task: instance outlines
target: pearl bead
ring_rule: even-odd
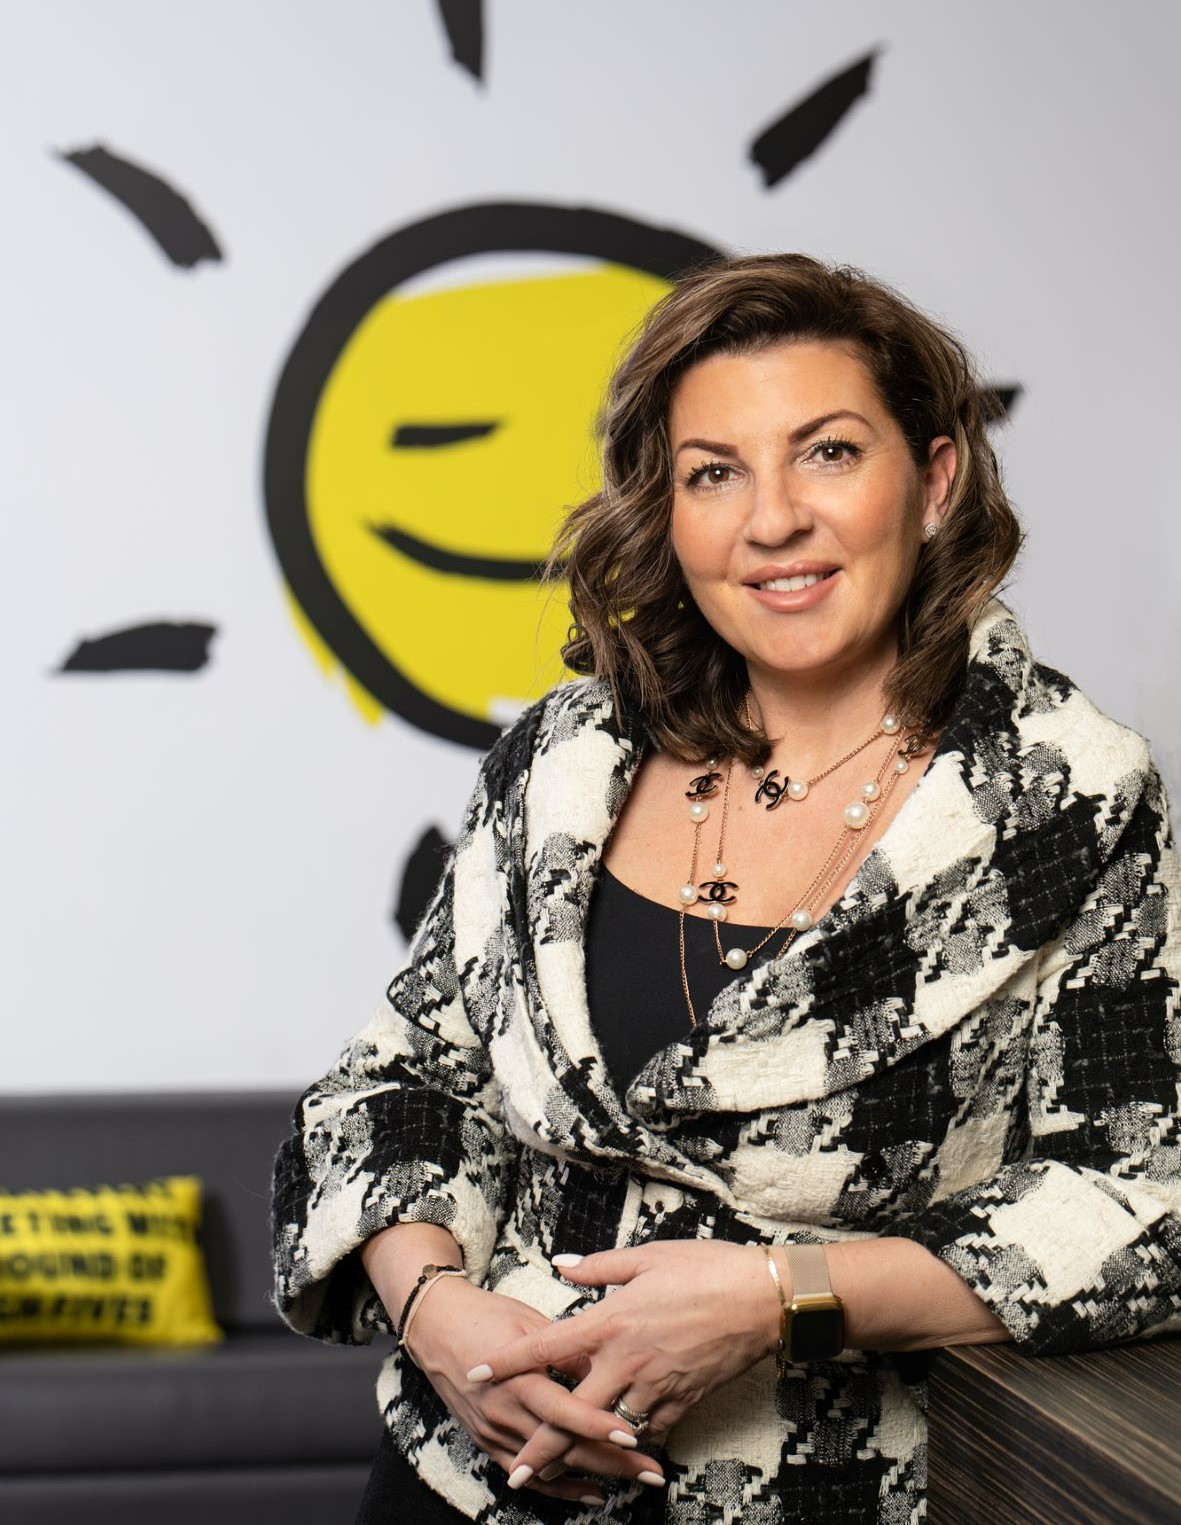
[[[876,780],[870,780],[863,784],[860,791],[863,799],[867,801],[876,800],[880,793],[880,786]]]
[[[790,918],[791,924],[794,929],[801,932],[808,930],[813,924],[812,914],[806,908],[802,907],[794,911]]]
[[[803,800],[807,796],[809,787],[807,781],[800,779],[794,779],[789,782],[787,786],[787,792],[790,798],[795,801]]]
[[[732,970],[741,970],[748,963],[748,956],[744,949],[735,947],[728,950],[724,957],[725,964]]]
[[[756,766],[751,769],[751,776],[756,780],[761,780],[763,776],[764,771],[761,766]]]
[[[708,803],[698,800],[691,802],[688,808],[690,818],[695,824],[699,824],[708,819],[710,811]]]
[[[899,757],[894,764],[894,771],[898,774],[905,774],[909,769],[909,761],[904,757]]]
[[[901,723],[897,717],[891,714],[887,714],[883,719],[881,723],[881,729],[884,734],[895,734],[900,729]]]
[[[706,912],[706,916],[717,923],[726,919],[726,909],[723,904],[716,902],[712,902],[707,905]]]
[[[726,866],[722,861],[716,861],[713,866],[713,874],[716,879],[720,879],[726,874]]]
[[[869,819],[869,810],[865,803],[858,801],[849,804],[844,808],[843,816],[846,827],[856,830],[864,828]]]
[[[696,886],[692,884],[686,883],[680,887],[678,892],[680,900],[687,905],[692,904],[698,898],[698,890]]]

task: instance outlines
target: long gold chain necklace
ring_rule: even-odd
[[[831,852],[799,901],[750,950],[736,945],[723,951],[719,928],[740,891],[737,882],[726,878],[725,837],[734,764],[731,757],[724,778],[721,818],[713,878],[697,883],[702,828],[710,816],[710,802],[723,778],[712,758],[703,772],[692,779],[686,792],[694,835],[688,879],[678,892],[680,974],[691,1025],[695,1029],[697,1020],[688,981],[685,950],[685,918],[690,905],[704,902],[706,917],[711,921],[719,963],[737,973],[781,931],[787,932],[778,953],[814,924],[816,908],[854,852],[859,837],[924,746],[920,733],[912,733],[889,751],[874,776],[861,785],[860,797],[843,807],[843,827]],[[777,808],[783,800],[802,801],[812,787],[885,735],[896,736],[903,728],[897,718],[887,714],[869,737],[810,779],[779,778],[779,770],[752,770],[759,785],[754,800],[769,810]]]

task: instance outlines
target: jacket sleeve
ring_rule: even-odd
[[[1086,900],[1040,958],[1026,1090],[1030,1124],[1027,1156],[899,1223],[894,1232],[918,1241],[954,1268],[1008,1328],[1018,1348],[1031,1355],[1081,1351],[1181,1328],[1181,931],[1181,879],[1161,780],[1152,769]]]
[[[280,1314],[296,1331],[335,1343],[368,1343],[376,1332],[390,1333],[399,1310],[384,1310],[356,1252],[367,1237],[400,1222],[428,1222],[448,1228],[462,1249],[466,1268],[478,1280],[485,1276],[497,1234],[518,1147],[502,1123],[499,1088],[483,1043],[469,1020],[455,955],[454,896],[457,862],[495,874],[496,801],[488,801],[485,770],[451,861],[408,953],[408,962],[392,982],[373,1019],[349,1042],[333,1067],[301,1097],[294,1112],[293,1129],[275,1161],[272,1207],[275,1303]]]

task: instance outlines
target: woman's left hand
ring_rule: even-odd
[[[694,1405],[778,1348],[779,1303],[762,1247],[705,1240],[662,1240],[635,1248],[596,1253],[569,1264],[565,1256],[553,1262],[564,1278],[581,1286],[614,1286],[618,1288],[594,1306],[488,1354],[485,1364],[469,1373],[469,1380],[502,1380],[528,1371],[571,1366],[581,1355],[590,1359],[590,1372],[573,1391],[586,1402],[607,1410],[620,1397],[631,1410],[650,1413],[650,1434],[662,1438]],[[538,1472],[559,1461],[573,1441],[568,1434],[542,1424],[514,1459],[513,1468],[526,1464]]]

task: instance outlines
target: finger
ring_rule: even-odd
[[[530,1474],[526,1467],[509,1472],[509,1487],[515,1489],[526,1488],[530,1491],[569,1502],[581,1502],[589,1505],[600,1506],[606,1501],[601,1486],[590,1478],[574,1476],[545,1480]],[[490,1452],[491,1458],[507,1471],[512,1462],[510,1456],[503,1452]]]
[[[606,1251],[585,1255],[566,1253],[552,1256],[551,1263],[565,1279],[584,1285],[604,1286],[625,1284],[643,1269],[647,1258],[646,1249],[631,1248]]]
[[[615,1447],[579,1442],[567,1454],[567,1465],[571,1474],[580,1473],[616,1477],[625,1482],[639,1481],[651,1486],[660,1487],[666,1484],[661,1461],[641,1451],[623,1451]]]
[[[592,1402],[582,1395],[583,1383],[573,1393],[548,1379],[528,1374],[514,1380],[511,1394],[522,1406],[520,1433],[529,1435],[531,1418],[534,1429],[547,1427],[561,1436],[560,1445],[541,1461],[525,1458],[538,1470],[559,1457],[574,1439],[581,1439],[594,1443],[615,1445],[630,1450],[636,1449],[636,1439],[630,1428],[604,1404],[592,1401],[609,1379],[590,1389]]]
[[[552,1377],[555,1371],[570,1379],[571,1383],[575,1385],[586,1377],[590,1370],[590,1359],[584,1352],[576,1356],[552,1367],[549,1373]]]
[[[582,1479],[584,1491],[587,1482],[594,1477],[614,1477],[625,1483],[642,1482],[650,1486],[663,1487],[666,1481],[659,1459],[640,1452],[627,1452],[614,1447],[578,1441],[568,1450],[564,1463],[566,1474],[555,1478],[550,1467],[535,1469],[527,1462],[518,1462],[515,1457],[508,1457],[502,1462],[514,1487],[537,1487],[541,1489],[567,1484],[577,1485],[581,1474],[588,1474]]]
[[[504,1345],[466,1373],[466,1380],[476,1384],[493,1381],[499,1382],[527,1372],[543,1372],[551,1366],[561,1369],[592,1354],[597,1347],[595,1322],[596,1307],[582,1313],[535,1330]]]
[[[600,1507],[605,1501],[601,1485],[593,1477],[578,1475],[583,1469],[569,1469],[559,1466],[558,1471],[548,1476],[536,1473],[527,1466],[514,1466],[511,1449],[495,1445],[487,1446],[487,1454],[506,1472],[509,1487],[515,1490],[524,1489],[569,1502],[579,1502]]]
[[[626,1377],[600,1369],[591,1373],[571,1395],[559,1388],[557,1394],[541,1395],[546,1413],[538,1416],[544,1419],[513,1459],[513,1468],[527,1466],[540,1474],[560,1460],[572,1467],[580,1433],[584,1443],[611,1447],[606,1453],[612,1473],[635,1478],[645,1471],[651,1475],[645,1481],[663,1481],[662,1467],[652,1456],[639,1454],[639,1442],[631,1427],[610,1410],[610,1400],[626,1383]],[[580,1424],[587,1408],[594,1417],[592,1423]]]
[[[626,1450],[618,1441],[590,1442],[543,1424],[510,1461],[510,1476],[523,1467],[544,1480],[555,1475],[553,1468],[562,1466],[571,1471],[583,1471],[660,1484],[664,1481],[662,1464],[657,1458],[639,1449],[634,1437],[630,1436],[631,1448]]]
[[[659,1423],[662,1419],[659,1398],[645,1396],[643,1389],[630,1385],[617,1370],[613,1371],[600,1364],[573,1392],[574,1396],[610,1412],[619,1425],[619,1431],[613,1432],[611,1438],[614,1444],[621,1444],[620,1432],[631,1434],[636,1447],[629,1457],[639,1480],[654,1485],[663,1482],[663,1467],[648,1451],[663,1441],[663,1432],[651,1427],[637,1435],[629,1424],[613,1412],[612,1404],[626,1392],[629,1407],[638,1412],[650,1411]]]

